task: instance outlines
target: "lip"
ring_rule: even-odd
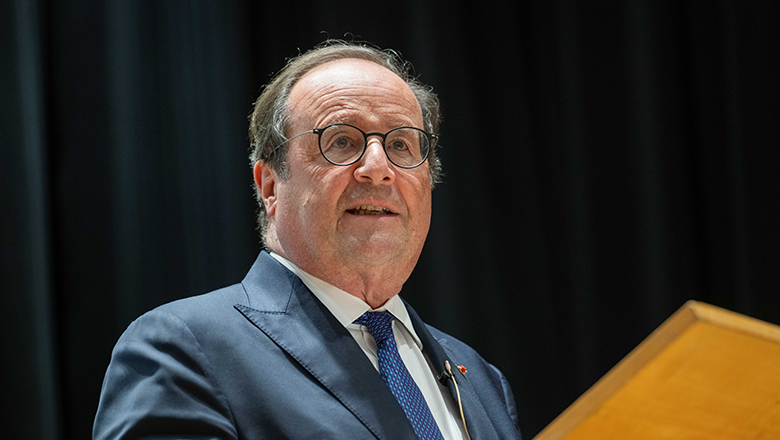
[[[367,201],[360,201],[353,204],[346,210],[346,212],[353,215],[368,216],[377,216],[398,215],[398,212],[386,202],[366,200]],[[363,214],[359,214],[360,210],[364,212]]]

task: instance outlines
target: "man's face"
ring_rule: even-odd
[[[326,279],[329,270],[338,271],[340,266],[366,268],[375,265],[392,265],[398,270],[411,272],[419,256],[429,227],[431,211],[431,186],[428,161],[413,169],[401,169],[389,162],[378,137],[370,137],[363,158],[349,166],[338,166],[328,163],[319,152],[316,134],[307,134],[291,141],[288,145],[289,179],[275,181],[275,204],[269,213],[281,249],[274,249],[304,269]],[[292,89],[289,98],[290,136],[334,123],[352,124],[366,132],[385,132],[400,126],[423,128],[421,110],[413,93],[401,79],[387,69],[369,61],[354,59],[344,59],[321,65],[304,75]]]

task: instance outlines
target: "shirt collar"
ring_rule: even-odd
[[[301,280],[345,328],[349,328],[357,318],[367,311],[388,311],[402,324],[422,351],[422,344],[415,331],[405,305],[398,295],[391,297],[384,305],[377,309],[373,309],[364,301],[351,294],[307,273],[285,258],[273,252],[269,252],[271,256],[300,278]]]

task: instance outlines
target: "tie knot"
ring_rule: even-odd
[[[354,321],[354,323],[366,326],[369,332],[372,336],[377,344],[379,344],[390,338],[393,338],[392,327],[392,322],[395,318],[392,314],[386,311],[381,312],[366,312]]]

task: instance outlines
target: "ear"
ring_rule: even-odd
[[[255,182],[267,213],[269,217],[274,215],[276,206],[277,198],[275,191],[276,189],[275,184],[278,178],[278,177],[274,170],[269,165],[262,161],[259,161],[255,163],[253,171]]]

